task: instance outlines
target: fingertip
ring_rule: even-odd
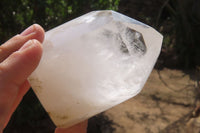
[[[42,47],[41,43],[37,40],[35,39],[33,39],[28,41],[18,50],[20,51],[24,51],[34,48],[35,50],[35,48],[39,51],[41,52],[42,48]]]
[[[36,33],[37,37],[36,39],[41,43],[44,41],[44,37],[45,33],[44,29],[38,24],[33,24],[34,29]]]
[[[45,32],[43,28],[38,24],[34,24],[30,26],[26,29],[19,35],[23,36],[27,36],[33,33],[34,33],[34,38],[32,35],[33,38],[38,40],[38,41],[42,43],[44,39],[44,36]]]
[[[43,50],[42,45],[38,40],[34,39],[31,39],[33,40],[30,40],[23,45],[19,50],[19,52],[22,52],[24,58],[24,62],[28,62],[30,61],[36,64],[38,64],[42,55],[42,48]]]

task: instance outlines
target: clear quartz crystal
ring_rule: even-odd
[[[160,52],[162,41],[162,35],[160,34],[152,28],[140,22],[116,12],[107,10],[105,11],[94,11],[66,23],[46,32],[45,39],[43,46],[43,55],[39,65],[29,78],[30,83],[34,91],[47,112],[57,127],[68,127],[114,106],[134,96],[140,92],[144,85],[153,67]]]

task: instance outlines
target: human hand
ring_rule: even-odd
[[[2,133],[4,128],[5,128],[12,114],[15,110],[19,104],[23,97],[30,87],[29,83],[27,80],[28,76],[33,72],[38,65],[42,55],[42,47],[41,43],[43,42],[44,38],[44,31],[42,27],[36,24],[34,24],[28,28],[20,34],[15,36],[0,46],[0,133]],[[67,129],[63,129],[57,128],[55,132],[58,133],[86,133],[87,123],[88,122],[83,122],[85,123],[82,123]]]

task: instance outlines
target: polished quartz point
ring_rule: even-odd
[[[162,41],[162,35],[149,26],[138,21],[123,15],[114,11],[106,10],[104,11],[94,11],[66,23],[46,32],[45,36],[45,40],[43,44],[43,55],[39,65],[29,78],[30,83],[34,91],[42,104],[54,123],[59,127],[67,127],[80,122],[94,115],[112,107],[134,96],[140,92],[149,76],[160,52]]]

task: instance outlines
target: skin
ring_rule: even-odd
[[[29,90],[30,86],[29,82],[27,81],[27,77],[33,72],[38,65],[42,55],[42,45],[41,45],[44,39],[44,31],[42,27],[37,24],[34,24],[28,28],[20,34],[13,37],[9,40],[0,46],[0,133],[2,133],[4,129],[9,121],[11,116],[21,101],[23,97],[26,93]],[[86,133],[87,131],[87,121],[85,121],[69,128],[56,128],[55,133]]]

